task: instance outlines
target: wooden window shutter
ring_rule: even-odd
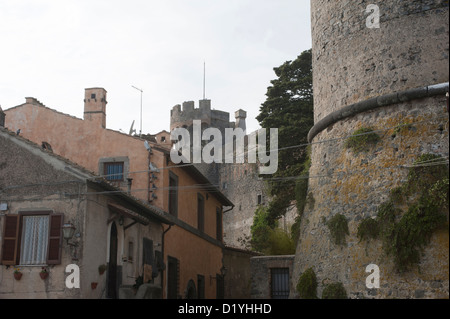
[[[47,264],[52,265],[59,264],[61,263],[62,237],[63,214],[50,214],[50,223],[49,236],[48,247]]]
[[[19,239],[19,233],[20,215],[5,215],[4,234],[2,249],[2,258],[1,260],[3,265],[15,265],[17,260],[18,249]]]

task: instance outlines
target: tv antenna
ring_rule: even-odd
[[[135,120],[133,120],[133,121],[130,128],[129,133],[129,135],[133,135],[131,134],[136,133],[136,129],[132,128],[134,127]]]
[[[204,60],[204,65],[203,80],[203,100],[205,100],[205,82],[206,76],[205,78],[206,69],[205,62]]]
[[[141,92],[140,107],[140,131],[139,135],[141,138],[142,132],[142,96],[143,90],[136,87],[132,85],[133,88]]]

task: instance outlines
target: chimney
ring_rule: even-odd
[[[246,124],[245,120],[246,118],[246,111],[239,109],[239,110],[235,112],[235,117],[236,121],[235,124],[235,128],[240,128],[245,131],[246,131]]]
[[[106,99],[106,95],[107,91],[102,88],[85,88],[84,111],[84,120],[92,122],[92,124],[106,129],[106,106],[107,102]]]
[[[5,121],[6,115],[3,111],[0,105],[0,128],[4,128],[5,126]]]

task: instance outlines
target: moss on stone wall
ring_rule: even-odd
[[[346,239],[345,238],[349,233],[348,224],[347,220],[344,215],[340,214],[337,214],[331,218],[326,224],[329,229],[334,243],[338,245],[342,245],[346,243]]]
[[[363,127],[357,130],[347,139],[345,143],[345,147],[351,149],[356,153],[367,151],[380,140],[379,134],[376,134],[372,128]]]

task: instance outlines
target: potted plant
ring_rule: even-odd
[[[49,273],[50,272],[48,272],[46,267],[42,267],[42,269],[40,273],[40,275],[41,279],[45,280],[48,277]]]
[[[20,272],[20,268],[15,268],[14,271],[14,277],[16,280],[20,280],[22,276],[22,272]]]
[[[107,267],[105,264],[103,264],[99,266],[98,269],[100,275],[101,275],[106,271]]]

